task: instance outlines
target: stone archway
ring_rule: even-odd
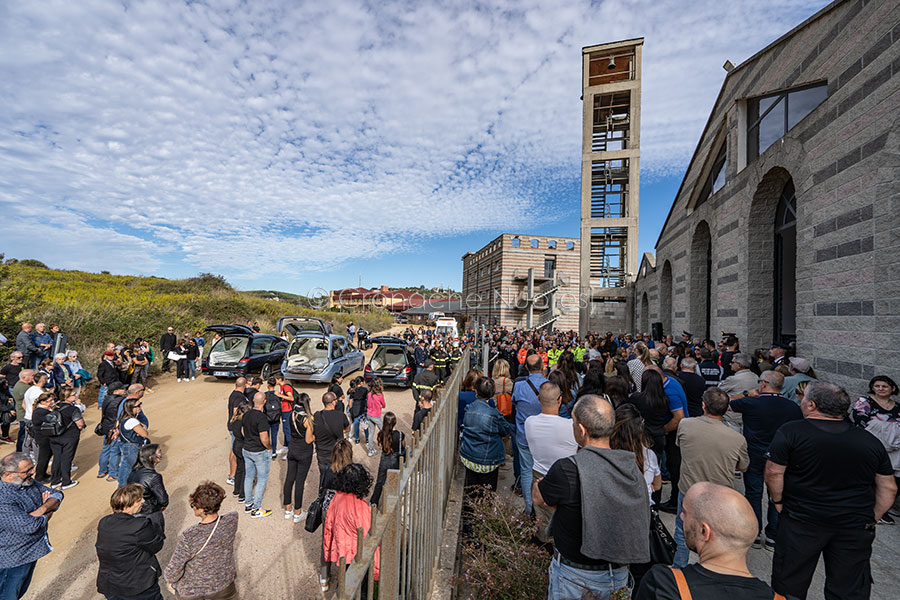
[[[774,250],[776,246],[776,230],[775,219],[781,196],[786,186],[791,180],[791,174],[783,167],[774,167],[767,172],[759,182],[751,204],[747,231],[748,263],[747,304],[747,341],[742,347],[753,348],[767,346],[773,342],[775,327],[775,269]]]
[[[663,334],[673,334],[672,308],[673,284],[672,265],[667,259],[662,266],[660,281],[659,295],[660,301],[659,320],[662,324]]]
[[[692,237],[690,255],[690,286],[689,296],[690,318],[690,332],[695,336],[706,338],[710,338],[712,314],[711,297],[711,266],[712,246],[711,233],[708,223],[704,220],[699,223],[695,229]]]

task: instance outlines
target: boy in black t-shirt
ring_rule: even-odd
[[[419,431],[424,420],[431,410],[433,405],[431,401],[432,399],[433,391],[425,389],[420,392],[419,397],[414,414],[411,430],[414,431]]]
[[[778,599],[783,600],[783,596],[776,595],[770,586],[751,575],[747,567],[745,555],[757,537],[756,515],[747,501],[738,491],[705,481],[693,485],[682,501],[686,545],[700,556],[700,562],[679,570],[663,565],[656,565],[643,577],[639,588],[634,596],[635,600],[679,600],[684,597],[679,591],[679,580],[688,587],[692,600],[767,600]]]

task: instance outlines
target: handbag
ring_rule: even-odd
[[[319,526],[323,523],[330,503],[334,496],[335,491],[331,489],[327,489],[317,499],[312,502],[308,509],[308,513],[305,525],[306,531],[313,532],[317,530]]]
[[[675,542],[672,536],[662,521],[656,508],[651,507],[651,513],[649,538],[650,544],[650,563],[655,564],[670,565],[673,563],[677,547]]]
[[[94,431],[95,435],[99,436],[103,436],[104,434],[102,430],[102,422],[99,422],[95,427]]]

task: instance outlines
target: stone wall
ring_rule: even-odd
[[[897,2],[847,1],[829,7],[728,75],[657,244],[656,266],[635,282],[633,313],[637,329],[661,320],[666,332],[703,334],[706,273],[698,267],[703,250],[701,242],[708,229],[712,250],[710,277],[710,332],[715,339],[722,331],[738,333],[745,351],[769,346],[773,340],[774,272],[774,213],[783,184],[791,178],[796,189],[797,211],[796,322],[798,355],[811,358],[821,378],[841,384],[854,394],[866,392],[868,378],[879,372],[900,380],[900,347],[894,341],[900,329],[900,131],[900,6]],[[742,161],[745,121],[742,112],[746,98],[826,80],[829,92],[826,100],[757,158]],[[727,137],[726,185],[704,203],[692,209],[693,201],[723,127]]]

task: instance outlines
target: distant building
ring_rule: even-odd
[[[565,330],[578,328],[579,308],[579,272],[580,240],[573,238],[503,234],[479,250],[462,256],[463,268],[462,309],[472,326],[476,320],[482,323],[507,327],[552,327]]]
[[[869,378],[877,374],[900,375],[896,337],[900,326],[900,95],[900,2],[835,1],[736,67],[728,71],[658,239],[655,257],[645,256],[635,281],[634,318],[638,330],[647,331],[658,321],[666,333],[691,332],[694,336],[718,339],[723,331],[737,333],[746,352],[778,342],[796,342],[797,355],[810,358],[819,377],[845,386],[852,393],[866,393]]]
[[[444,313],[444,316],[449,317],[456,318],[460,321],[465,320],[465,315],[462,309],[462,301],[453,299],[447,299],[443,300],[435,300],[429,301],[421,305],[405,310],[402,314],[408,318],[410,323],[426,323],[428,315],[437,312]],[[459,329],[462,330],[463,322],[459,322]]]
[[[328,309],[338,306],[352,310],[357,309],[365,310],[376,309],[382,309],[397,313],[422,304],[426,302],[427,298],[419,293],[406,290],[393,290],[386,286],[374,289],[360,288],[349,288],[330,291]]]

